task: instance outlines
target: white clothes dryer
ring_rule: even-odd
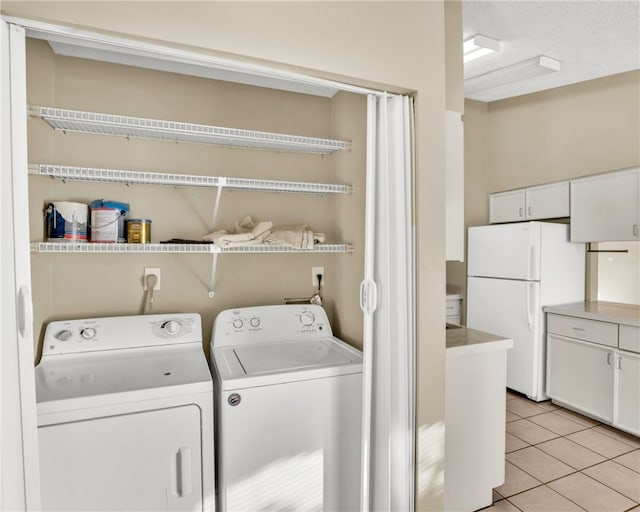
[[[201,320],[199,314],[168,314],[59,321],[50,323],[46,329],[42,358],[35,371],[40,459],[42,508],[46,510],[137,510],[214,511],[214,472],[212,380],[202,346]]]
[[[275,510],[334,511],[360,511],[362,387],[362,353],[334,336],[323,307],[312,305],[284,305],[245,308],[223,311],[215,319],[211,341],[211,363],[214,382],[216,433],[216,474],[219,511],[271,511]]]

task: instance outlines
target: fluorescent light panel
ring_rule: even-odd
[[[559,71],[561,67],[560,61],[554,59],[546,56],[539,56],[534,58],[492,71],[470,78],[464,81],[464,90],[465,94],[472,94],[494,88],[504,85],[530,79],[539,76]]]
[[[486,55],[500,51],[500,41],[483,35],[478,34],[464,41],[463,45],[464,61],[465,63]]]

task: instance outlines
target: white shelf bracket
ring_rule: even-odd
[[[208,295],[210,299],[213,299],[215,295],[216,279],[216,274],[218,257],[219,253],[215,252],[212,256],[212,262],[209,289]]]
[[[226,182],[226,178],[220,177],[218,181],[216,197],[215,198],[212,216],[211,227],[211,231],[214,232],[217,226],[217,221],[222,192],[227,183]]]

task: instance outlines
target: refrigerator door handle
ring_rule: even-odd
[[[533,283],[527,283],[526,288],[526,306],[527,312],[528,328],[530,332],[533,332],[533,314],[531,308],[531,306],[534,301],[532,301],[531,297],[533,290]]]
[[[527,275],[528,279],[533,279],[534,277],[535,260],[536,258],[535,249],[535,245],[534,244],[530,244],[527,265]]]

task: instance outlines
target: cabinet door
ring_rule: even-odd
[[[446,152],[445,156],[446,166],[446,198],[445,211],[446,233],[446,261],[464,261],[464,147],[463,124],[460,113],[452,111],[446,111]]]
[[[41,466],[41,490],[43,510],[85,511],[90,510],[150,510],[195,511],[202,510],[202,496],[200,410],[195,404],[179,407],[44,426],[38,428]]]
[[[569,182],[563,182],[531,187],[525,189],[526,203],[526,219],[529,220],[558,218],[569,216]]]
[[[571,181],[571,242],[621,241],[640,240],[640,168],[634,168],[582,178]]]
[[[489,195],[489,223],[498,223],[520,221],[525,220],[525,190],[523,189],[509,191],[496,193]]]
[[[608,422],[613,421],[614,385],[614,351],[603,346],[550,334],[547,337],[547,395],[553,399],[575,409]]]
[[[640,355],[624,352],[617,352],[616,357],[617,383],[616,390],[616,408],[614,421],[614,425],[621,429],[632,433],[636,435],[640,435]]]

